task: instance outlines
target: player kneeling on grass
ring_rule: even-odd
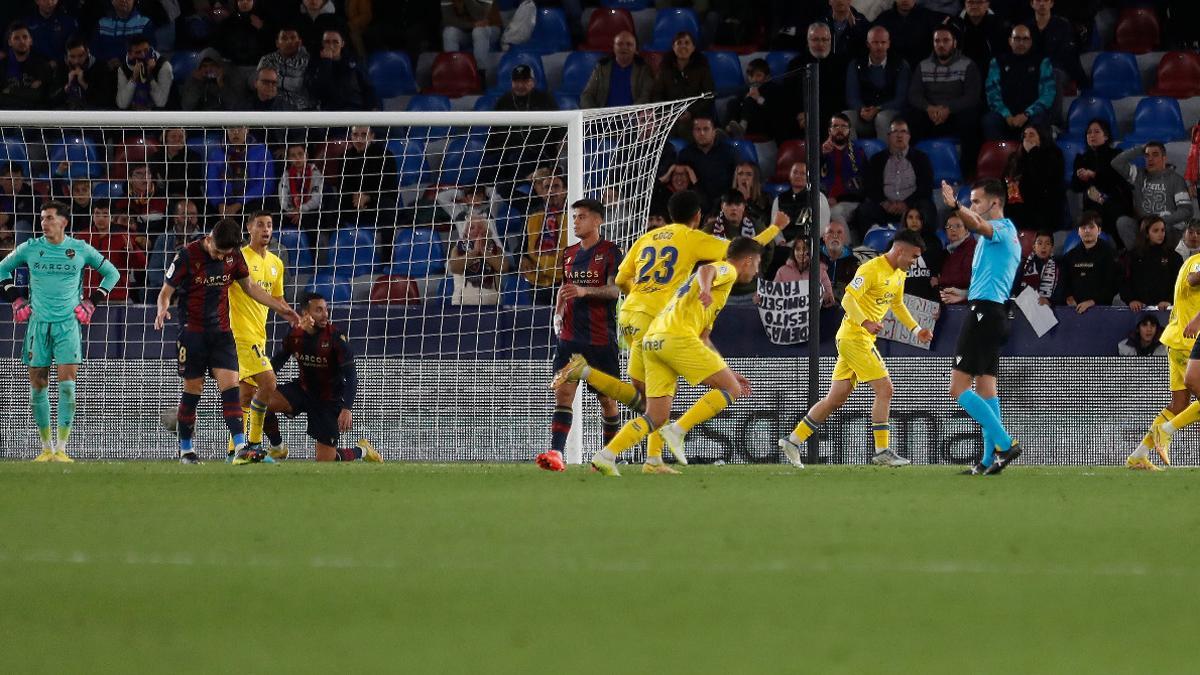
[[[889,373],[875,345],[876,336],[883,327],[882,322],[889,309],[906,328],[915,333],[920,341],[929,342],[933,336],[932,332],[919,326],[903,302],[905,281],[909,267],[925,248],[924,240],[915,231],[903,230],[896,235],[888,252],[863,264],[846,290],[842,304],[845,314],[836,336],[838,359],[833,372],[829,393],[808,412],[788,437],[780,440],[779,444],[788,460],[796,467],[803,468],[801,446],[833,412],[843,406],[859,381],[870,384],[875,396],[872,408],[872,428],[875,450],[871,463],[889,466],[901,466],[911,463],[890,449],[890,404],[894,389]]]
[[[648,327],[642,341],[647,401],[645,414],[629,422],[592,460],[592,467],[606,476],[619,476],[615,461],[618,454],[633,447],[649,434],[657,429],[675,457],[686,463],[683,447],[685,433],[718,414],[739,397],[751,395],[749,380],[728,368],[709,338],[716,316],[724,306],[734,283],[748,283],[757,276],[763,247],[752,239],[739,237],[729,244],[725,262],[708,263],[698,268],[679,289],[675,297]],[[705,394],[674,423],[667,425],[678,380],[682,375],[691,384],[703,384],[713,390]]]
[[[346,335],[329,321],[329,311],[326,299],[318,293],[307,293],[301,300],[300,309],[302,317],[300,324],[285,337],[282,349],[271,358],[271,366],[276,373],[294,356],[299,366],[299,378],[274,390],[268,403],[264,429],[272,446],[279,447],[282,443],[276,412],[292,417],[304,413],[307,417],[307,435],[316,440],[316,461],[354,461],[383,462],[382,457],[366,439],[361,439],[354,448],[338,448],[337,443],[339,434],[351,431],[352,409],[356,394],[358,380],[354,356]]]

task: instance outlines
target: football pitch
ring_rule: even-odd
[[[1149,475],[1102,467],[1014,467],[1000,477],[959,477],[956,467],[685,467],[683,476],[643,476],[627,465],[621,479],[606,479],[573,466],[566,474],[547,474],[530,465],[370,465],[182,466],[165,463],[79,463],[69,466],[3,462],[0,471],[0,667],[5,672],[800,673],[1196,673],[1195,637],[1200,630],[1200,591],[1195,572],[1200,546],[1200,472],[1184,469]]]

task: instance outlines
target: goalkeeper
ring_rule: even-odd
[[[42,450],[34,462],[73,462],[65,450],[74,420],[77,371],[82,359],[81,325],[89,325],[97,302],[102,302],[120,279],[119,271],[89,244],[65,235],[69,207],[54,200],[45,203],[40,212],[43,236],[24,242],[0,262],[0,283],[13,307],[14,320],[19,323],[28,322],[21,359],[29,368],[32,413],[42,442]],[[57,363],[59,399],[57,437],[57,447],[51,440],[48,388],[50,363]],[[81,299],[83,267],[90,266],[102,274],[102,282],[89,299]],[[21,265],[27,265],[30,272],[30,298],[25,298],[15,283],[14,271]]]

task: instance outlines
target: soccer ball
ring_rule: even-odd
[[[171,432],[177,431],[177,410],[173,408],[162,411],[160,417],[161,423],[165,429]]]

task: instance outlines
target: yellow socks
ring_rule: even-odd
[[[644,401],[642,396],[632,384],[623,381],[589,366],[585,378],[588,384],[598,392],[623,404],[639,412],[644,411]]]
[[[615,456],[631,448],[642,441],[654,428],[646,416],[640,416],[628,422],[604,448],[609,451]],[[661,457],[661,437],[659,453]]]
[[[660,434],[652,433],[647,437],[647,454],[648,460],[656,459],[661,460],[664,448],[664,440]]]
[[[680,429],[686,433],[696,426],[710,419],[718,414],[733,403],[733,398],[726,392],[722,390],[711,390],[705,394],[690,408],[684,414],[675,424]]]
[[[789,438],[794,444],[799,445],[806,442],[820,427],[821,423],[814,420],[806,414],[802,420],[796,426]]]
[[[1175,414],[1168,409],[1164,408],[1155,418],[1152,423],[1151,428],[1160,425],[1175,418]],[[1153,437],[1150,431],[1148,430],[1143,439],[1142,444],[1148,447],[1153,446]]]
[[[1169,435],[1173,435],[1177,431],[1190,425],[1200,420],[1200,401],[1194,402],[1172,419],[1169,419],[1161,425],[1161,429]]]
[[[251,444],[261,444],[263,437],[263,429],[267,408],[267,404],[254,399],[251,403],[248,417],[247,442]]]
[[[890,447],[890,425],[888,421],[881,423],[872,423],[872,432],[874,439],[874,444],[876,453],[886,450]]]

